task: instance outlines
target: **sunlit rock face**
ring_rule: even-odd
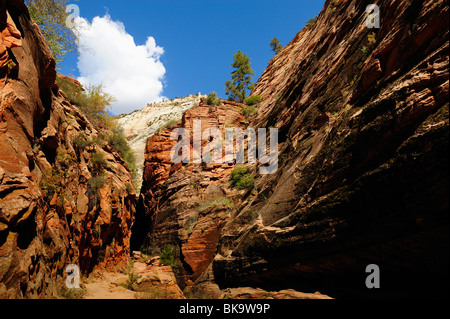
[[[123,129],[130,146],[134,152],[136,159],[137,176],[136,185],[139,189],[142,184],[142,180],[145,156],[145,148],[147,143],[147,139],[155,134],[160,130],[165,128],[167,125],[176,123],[180,121],[185,111],[199,105],[201,98],[207,97],[200,94],[185,97],[168,100],[150,105],[148,105],[144,108],[125,115],[119,115],[116,119]]]
[[[88,142],[96,140],[100,133],[76,107],[71,105],[56,83],[55,61],[36,24],[31,20],[27,9],[22,0],[0,2],[1,44],[0,48],[2,81],[0,85],[0,298],[30,298],[54,296],[62,285],[66,266],[72,264],[78,265],[83,273],[87,273],[96,267],[111,267],[126,262],[130,253],[129,242],[136,198],[131,174],[122,158],[105,142],[82,147],[75,140],[82,134]],[[92,157],[94,153],[105,159],[104,185],[95,187],[89,181],[93,179]]]
[[[448,184],[448,86],[449,7],[445,1],[371,1],[380,7],[380,29],[366,27],[366,6],[370,3],[362,1],[327,1],[315,24],[304,28],[271,62],[259,80],[253,93],[263,97],[255,127],[279,127],[280,145],[280,166],[276,174],[261,177],[256,186],[265,199],[255,198],[251,207],[259,212],[259,218],[245,228],[231,221],[223,228],[217,255],[213,263],[215,280],[222,287],[249,285],[272,288],[316,289],[334,296],[356,296],[360,293],[394,295],[441,292],[432,291],[441,276],[448,278],[448,219],[449,207]],[[368,290],[364,283],[366,265],[378,264],[384,277],[384,290]]]
[[[258,165],[250,165],[256,180],[254,191],[239,193],[229,187],[230,169],[217,170],[214,178],[225,197],[233,199],[233,208],[222,226],[203,227],[218,236],[216,254],[210,266],[198,277],[196,257],[187,257],[189,252],[205,250],[199,246],[205,239],[197,240],[196,226],[190,233],[189,215],[197,214],[211,180],[202,185],[205,173],[193,164],[174,165],[167,156],[172,144],[166,144],[170,132],[162,132],[148,140],[140,211],[144,229],[135,233],[147,234],[148,244],[163,248],[168,242],[176,246],[184,270],[198,286],[226,288],[251,286],[273,291],[291,288],[306,292],[320,291],[332,296],[363,296],[377,293],[394,296],[441,293],[433,288],[439,278],[448,278],[448,44],[448,4],[444,1],[372,1],[380,7],[381,28],[367,28],[366,1],[327,1],[316,22],[305,27],[269,64],[252,93],[262,97],[257,116],[249,125],[258,128],[279,128],[279,168],[275,174],[258,175]],[[365,285],[366,266],[373,263],[379,266],[384,277],[384,290],[368,290]],[[203,188],[196,190],[196,176]],[[189,122],[185,120],[179,125],[184,128]]]

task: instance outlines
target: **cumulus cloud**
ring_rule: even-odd
[[[166,70],[160,59],[165,50],[161,47],[157,46],[154,38],[149,36],[144,45],[136,45],[133,37],[125,31],[125,26],[119,21],[113,21],[108,14],[103,17],[95,17],[91,23],[85,19],[80,17],[75,21],[79,35],[80,52],[77,65],[80,73],[79,81],[84,85],[95,84],[102,84],[105,91],[114,96],[118,101],[111,106],[114,115],[128,113],[136,109],[142,108],[149,103],[162,100],[163,81]]]

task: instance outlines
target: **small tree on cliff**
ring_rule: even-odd
[[[277,54],[283,49],[283,46],[275,36],[271,41],[270,44],[271,49]]]
[[[225,93],[229,96],[229,100],[237,101],[243,103],[247,95],[247,90],[252,88],[252,75],[254,75],[254,72],[251,67],[250,58],[244,53],[238,51],[234,56],[234,61],[231,66],[236,69],[232,73],[232,81],[225,81]]]
[[[66,11],[68,0],[26,0],[27,5],[32,19],[38,24],[43,35],[47,42],[58,65],[63,59],[66,53],[73,51],[77,48],[76,39],[76,30],[68,26],[66,22],[69,15]]]

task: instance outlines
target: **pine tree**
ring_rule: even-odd
[[[283,46],[275,36],[271,41],[270,44],[270,46],[275,53],[276,54],[278,54],[283,48]]]
[[[228,100],[231,101],[238,101],[237,90],[232,81],[229,80],[225,82],[225,92],[228,97]]]
[[[232,81],[225,81],[225,93],[229,96],[229,100],[237,101],[243,103],[247,96],[247,90],[252,87],[252,75],[254,75],[254,72],[251,67],[250,58],[244,53],[238,51],[234,56],[234,61],[231,66],[236,69],[232,73]]]

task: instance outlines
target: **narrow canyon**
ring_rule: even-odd
[[[59,83],[62,79],[81,89],[78,81],[57,74],[55,60],[38,26],[33,22],[23,0],[0,0],[0,298],[60,298],[65,285],[67,264],[79,265],[88,298],[241,298],[308,299],[437,296],[446,295],[449,264],[449,8],[447,0],[373,0],[327,0],[316,20],[308,24],[270,61],[251,94],[262,97],[253,114],[247,105],[223,100],[212,106],[202,94],[156,104],[117,118],[138,158],[137,177],[134,181],[131,168],[106,137],[109,128],[96,126],[68,97]],[[278,169],[274,174],[260,175],[261,163],[174,163],[170,153],[177,141],[170,137],[176,127],[194,135],[194,121],[201,121],[201,129],[215,128],[223,133],[228,128],[278,128]],[[371,290],[365,286],[367,266],[373,264],[381,268],[383,289]],[[366,28],[366,8],[371,2],[381,7],[381,28]],[[235,178],[247,177],[245,188],[235,183]]]

